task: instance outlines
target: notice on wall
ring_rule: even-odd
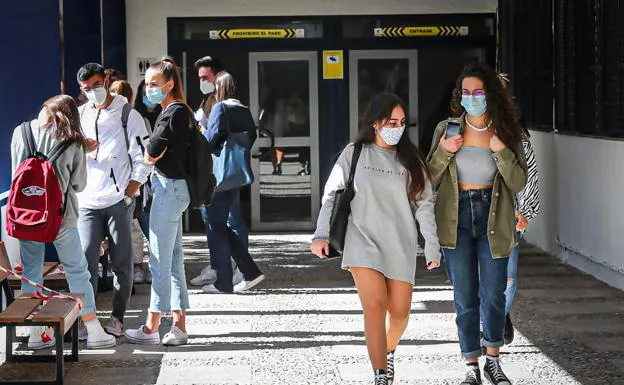
[[[221,39],[280,39],[301,38],[305,37],[305,29],[225,29],[223,30],[210,30],[210,39],[216,40]]]
[[[469,33],[469,26],[416,26],[414,27],[392,27],[374,28],[374,37],[427,37],[450,36],[467,36]]]
[[[343,50],[324,50],[323,53],[323,79],[344,79],[344,69]]]
[[[156,62],[158,60],[155,58],[138,58],[137,61],[137,73],[140,80],[141,80],[145,77],[145,73],[152,63]]]

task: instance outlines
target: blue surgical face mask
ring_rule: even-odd
[[[479,117],[486,113],[487,109],[486,96],[484,95],[462,95],[461,105],[463,106],[468,114],[472,116]]]
[[[165,93],[163,93],[163,91],[164,85],[161,87],[156,87],[146,88],[146,95],[149,101],[155,104],[159,104],[164,100],[165,100],[169,92]]]
[[[143,95],[142,100],[147,109],[152,110],[156,109],[156,108],[158,105],[159,104],[150,102],[148,97],[146,96],[148,95]]]

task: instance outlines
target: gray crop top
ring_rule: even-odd
[[[491,186],[498,170],[492,155],[492,151],[488,148],[482,147],[463,146],[455,155],[455,158],[457,167],[458,183],[462,184]]]

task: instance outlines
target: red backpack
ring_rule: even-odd
[[[58,158],[72,143],[71,141],[64,141],[55,145],[47,155],[38,152],[31,129],[31,125],[29,121],[20,125],[25,148],[28,152],[28,158],[20,164],[14,174],[9,194],[6,213],[6,228],[8,235],[18,239],[41,242],[51,242],[55,240],[60,230],[65,212],[64,200],[59,180],[53,165]],[[67,198],[69,187],[65,193],[65,201]]]

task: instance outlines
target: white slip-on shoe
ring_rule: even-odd
[[[213,284],[209,284],[202,287],[202,291],[207,294],[229,294],[226,292],[224,292],[220,290]]]
[[[162,344],[166,346],[176,346],[183,345],[187,344],[188,340],[188,334],[184,332],[180,329],[177,326],[173,325],[170,331],[166,333],[162,340]]]
[[[243,281],[238,284],[234,287],[234,292],[238,293],[246,291],[254,287],[266,279],[265,275],[261,274],[256,278],[250,281],[243,280]]]
[[[87,336],[87,349],[97,349],[110,348],[116,346],[116,339],[114,335],[108,334],[102,329],[101,333],[89,333]]]
[[[124,332],[125,336],[128,342],[135,344],[150,345],[156,345],[161,343],[159,333],[157,332],[149,334],[144,332],[144,325],[143,325],[137,329],[129,329]]]
[[[50,328],[39,326],[35,326],[33,327],[29,327],[29,337],[27,345],[29,350],[39,350],[49,348],[53,348],[56,343],[52,328]]]
[[[210,267],[212,266],[208,266],[202,270],[198,276],[190,280],[190,284],[194,286],[200,286],[209,284],[214,283],[217,279],[217,272]]]

